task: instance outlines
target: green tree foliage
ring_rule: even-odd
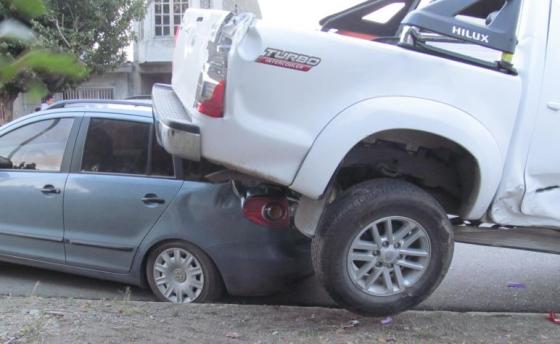
[[[116,68],[126,60],[126,49],[134,38],[131,28],[133,20],[142,18],[144,14],[144,0],[0,0],[0,123],[11,120],[13,109],[13,103],[20,92],[29,92],[39,98],[46,93],[62,90],[86,79],[90,73],[99,73]]]
[[[59,54],[48,51],[36,45],[36,36],[30,28],[31,20],[45,12],[45,8],[41,0],[0,0],[0,123],[11,119],[12,105],[15,98],[20,91],[28,91],[39,96],[45,92],[45,87],[40,78],[41,74],[47,75],[57,73],[61,75],[79,77],[84,75],[85,68],[77,59],[67,55]]]
[[[145,1],[143,0],[44,0],[47,9],[45,15],[38,17],[34,23],[34,28],[39,35],[43,46],[53,49],[74,54],[84,62],[93,73],[98,73],[114,69],[126,61],[126,54],[125,50],[135,37],[131,27],[133,21],[141,19],[144,15]]]

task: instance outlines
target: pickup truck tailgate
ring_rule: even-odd
[[[173,76],[172,85],[155,84],[152,91],[154,117],[158,142],[171,154],[195,161],[201,160],[201,144],[200,129],[196,122],[197,113],[195,103],[199,80],[204,67],[208,59],[208,43],[214,41],[219,30],[225,20],[230,16],[230,12],[211,10],[189,9],[185,14],[177,39],[173,63]]]
[[[194,107],[200,77],[205,64],[208,60],[208,46],[209,42],[214,41],[222,25],[231,13],[226,11],[211,10],[189,9],[184,16],[183,23],[177,38],[173,61],[173,70],[172,87],[185,107]]]

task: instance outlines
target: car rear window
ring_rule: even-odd
[[[150,175],[155,176],[172,177],[175,175],[174,170],[173,159],[171,155],[165,151],[163,147],[158,144],[154,137],[153,141],[152,150]]]
[[[153,126],[147,123],[122,120],[92,118],[88,130],[83,156],[81,171],[88,172],[107,173],[133,175],[146,175],[168,177],[174,176],[173,158],[153,139]],[[154,143],[150,149],[150,142]]]

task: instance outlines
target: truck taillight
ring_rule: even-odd
[[[260,225],[272,228],[285,228],[289,227],[290,223],[289,204],[287,198],[282,198],[262,196],[253,196],[244,201],[243,208],[243,215],[249,220]]]
[[[174,35],[174,43],[175,47],[176,47],[180,32],[181,32],[182,28],[182,27],[180,24],[176,29]]]
[[[225,80],[220,80],[217,84],[209,83],[203,86],[205,90],[203,92],[203,96],[199,103],[198,107],[198,111],[202,113],[211,117],[218,118],[223,117],[224,111],[225,93],[225,89],[226,85]]]
[[[220,28],[216,32],[213,39],[208,44],[208,59],[199,78],[198,87],[196,95],[195,106],[199,112],[208,116],[216,118],[220,118],[224,116],[225,99],[228,64],[229,53],[238,29],[243,28],[246,30],[254,18],[254,15],[248,14],[243,14],[235,16],[231,13],[224,21]]]
[[[224,22],[217,32],[215,38],[208,43],[208,60],[205,64],[199,79],[196,101],[195,105],[200,113],[216,118],[223,117],[224,113],[225,93],[228,57],[232,42],[232,38],[228,29],[231,24],[232,18],[231,14]]]

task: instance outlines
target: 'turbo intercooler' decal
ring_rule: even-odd
[[[267,48],[265,51],[264,55],[260,56],[256,59],[256,62],[275,66],[285,68],[306,72],[310,71],[314,67],[321,63],[321,59],[319,58],[277,49]]]

